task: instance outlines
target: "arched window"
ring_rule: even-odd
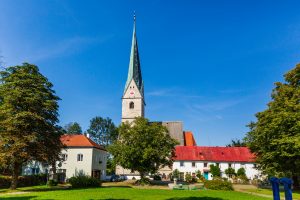
[[[134,102],[130,102],[129,107],[130,109],[134,109]]]
[[[77,154],[77,161],[83,161],[83,154]]]

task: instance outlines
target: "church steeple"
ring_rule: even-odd
[[[132,79],[134,80],[142,96],[144,96],[144,89],[142,77],[140,62],[139,55],[137,39],[136,34],[136,17],[134,13],[134,23],[132,40],[131,49],[129,66],[128,75],[125,87],[124,93],[124,95]]]
[[[127,79],[124,92],[122,98],[122,122],[130,122],[134,121],[136,117],[144,117],[145,108],[144,93],[144,87],[143,83],[140,63],[138,47],[137,39],[136,34],[136,18],[134,14],[134,23],[132,41],[131,49],[129,66]]]

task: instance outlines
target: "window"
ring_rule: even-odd
[[[83,154],[77,154],[77,161],[83,161]]]
[[[228,167],[231,168],[232,166],[232,164],[230,163],[228,163]]]
[[[253,164],[253,167],[256,168],[257,168],[257,164]]]
[[[134,102],[130,102],[129,107],[130,109],[134,109]]]
[[[68,156],[67,154],[62,154],[62,160],[65,161],[67,160]]]
[[[216,163],[216,166],[219,167],[219,163]]]
[[[180,161],[180,167],[183,167],[184,166],[184,162],[182,161]]]
[[[196,167],[196,166],[195,162],[192,162],[192,167]]]
[[[204,163],[204,167],[207,167],[207,163]]]

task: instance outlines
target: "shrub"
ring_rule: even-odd
[[[54,180],[48,180],[47,185],[48,186],[57,186],[58,182]]]
[[[162,180],[161,176],[160,176],[157,174],[156,173],[153,177],[153,180],[160,180],[158,181]]]
[[[0,176],[0,188],[9,188],[11,183],[11,177],[7,176]]]
[[[72,186],[72,188],[84,188],[93,187],[97,187],[101,186],[101,181],[99,179],[95,178],[85,175],[79,175],[77,176],[71,177],[68,181]]]
[[[233,190],[233,188],[232,183],[228,182],[229,181],[217,180],[212,180],[208,181],[208,180],[204,182],[204,187],[208,189],[215,190]]]
[[[190,173],[186,173],[185,177],[185,181],[189,183],[193,182],[192,181],[192,177]]]
[[[39,185],[45,185],[47,180],[47,178],[45,174],[39,174],[41,175],[37,175],[19,176],[18,179],[18,187],[23,187]],[[11,184],[11,177],[9,176],[0,176],[0,188],[9,188]]]
[[[135,185],[139,185],[143,186],[146,185],[150,185],[151,183],[149,178],[142,178],[138,180],[135,182]]]
[[[237,176],[245,176],[246,175],[245,170],[244,168],[239,168],[237,171]]]

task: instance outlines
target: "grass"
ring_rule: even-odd
[[[262,194],[269,195],[273,195],[272,190],[270,189],[261,189],[257,188],[259,189],[245,189],[243,190],[249,192],[253,193]],[[300,191],[293,191],[293,199],[296,200],[300,200]],[[284,191],[280,191],[281,200],[282,199],[284,199]]]
[[[132,188],[128,186],[108,186],[99,188],[83,189],[71,189],[48,191],[46,186],[41,186],[37,187],[21,188],[16,191],[21,192],[27,192],[22,194],[18,194],[10,193],[12,194],[4,193],[0,194],[0,199],[13,200],[23,200],[44,199],[51,200],[49,199],[74,200],[105,200],[103,199],[110,200],[131,199],[154,200],[239,200],[243,199],[248,200],[263,200],[268,198],[261,197],[239,192],[229,191],[215,191],[211,190],[201,191],[180,191],[170,190],[152,189],[148,189]]]

